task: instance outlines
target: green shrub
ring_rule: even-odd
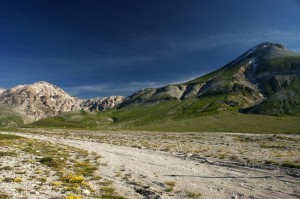
[[[47,166],[52,167],[57,167],[58,166],[58,162],[57,162],[52,158],[54,157],[47,156],[49,157],[45,157],[39,160],[39,162]]]

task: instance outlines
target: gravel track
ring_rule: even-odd
[[[276,199],[289,198],[300,198],[300,178],[288,175],[280,169],[267,169],[243,167],[242,166],[236,167],[224,166],[201,160],[185,157],[178,157],[165,152],[148,150],[122,146],[85,141],[60,138],[54,138],[49,136],[19,133],[18,135],[26,137],[64,144],[87,150],[102,155],[100,176],[112,181],[113,185],[120,194],[128,198],[188,198],[193,195],[202,194],[201,198],[272,198]],[[167,182],[172,182],[175,186],[169,186]]]

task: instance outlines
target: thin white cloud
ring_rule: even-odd
[[[143,62],[155,59],[155,57],[151,56],[131,56],[129,57],[122,57],[112,58],[105,61],[104,62],[105,65],[124,64],[131,64],[139,62]]]
[[[282,43],[287,45],[288,44],[294,43],[298,44],[300,40],[300,32],[292,31],[270,30],[261,30],[263,31],[245,32],[233,33],[210,35],[212,36],[198,38],[189,40],[169,40],[166,42],[170,49],[172,49],[174,55],[178,54],[185,53],[192,51],[198,51],[217,48],[228,45],[233,46],[233,44],[240,44],[249,45],[258,44],[261,42],[268,42],[266,41]]]
[[[96,84],[94,85],[85,85],[79,86],[69,87],[65,89],[70,95],[75,96],[82,94],[80,93],[91,92],[102,92],[106,90],[107,88],[108,90],[108,84]]]
[[[133,81],[135,82],[121,83],[111,82],[103,84],[86,85],[80,86],[70,87],[65,89],[69,94],[73,96],[77,96],[83,93],[88,93],[86,92],[93,93],[100,93],[98,94],[105,93],[111,93],[111,95],[119,95],[119,93],[132,93],[142,89],[152,87],[150,88],[155,88],[164,86],[167,83],[161,82],[147,81],[139,82]]]
[[[264,31],[232,33],[216,35],[212,35],[208,37],[190,40],[167,40],[165,44],[169,50],[166,55],[174,56],[183,53],[187,53],[191,51],[197,51],[218,48],[222,46],[232,46],[232,44],[243,44],[241,45],[252,47],[253,44],[257,44],[268,41],[282,43],[287,46],[290,50],[298,52],[300,51],[299,40],[300,42],[300,32],[273,30],[262,30]],[[132,93],[142,89],[151,87],[156,88],[169,84],[176,84],[188,81],[203,75],[204,74],[195,75],[183,77],[177,80],[159,81],[142,81],[140,82],[136,81],[125,83],[110,82],[103,84],[86,85],[71,87],[65,89],[72,95],[77,96],[84,93],[100,93],[108,93],[112,95],[119,95],[119,93]],[[101,65],[111,65],[109,66],[124,64],[128,64],[149,61],[161,57],[165,57],[163,52],[159,55],[139,55],[128,57],[116,57],[103,60],[99,59],[98,62]],[[91,61],[95,63],[95,60]]]
[[[198,74],[200,75],[196,75],[186,76],[181,78],[177,80],[167,82],[165,81],[134,81],[126,83],[122,82],[123,83],[112,82],[101,84],[86,85],[70,87],[65,89],[70,95],[75,96],[80,96],[81,94],[90,93],[98,93],[98,97],[103,97],[101,93],[105,93],[111,95],[120,95],[120,93],[127,93],[131,94],[142,89],[149,88],[159,88],[169,84],[177,84],[189,81],[203,75],[204,74]]]

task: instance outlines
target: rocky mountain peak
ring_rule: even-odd
[[[229,67],[238,65],[242,66],[246,64],[247,63],[251,64],[252,62],[252,66],[258,66],[263,70],[268,69],[266,70],[270,70],[269,65],[270,64],[262,63],[263,62],[269,61],[267,60],[278,59],[282,59],[286,57],[297,57],[300,55],[299,54],[288,50],[284,45],[278,43],[264,42],[250,49],[237,58],[232,62],[224,66],[225,67]],[[260,62],[262,64],[256,64]],[[258,67],[253,67],[256,68]]]
[[[40,81],[29,85],[19,85],[13,88],[7,90],[0,94],[0,103],[10,107],[17,112],[28,116],[32,119],[36,120],[47,117],[59,114],[59,113],[76,110],[80,109],[80,101],[72,97],[65,92],[60,88],[56,86],[44,81]]]
[[[261,48],[272,47],[279,48],[284,50],[288,50],[283,44],[277,43],[267,42],[263,42],[265,43],[262,43],[256,46],[256,48]]]
[[[7,90],[3,89],[0,89],[0,104],[10,108],[14,111],[21,114],[28,116],[31,120],[37,120],[62,113],[72,111],[81,110],[81,109],[89,111],[101,111],[112,108],[120,104],[124,101],[125,97],[123,96],[114,96],[98,98],[94,99],[82,100],[75,97],[72,97],[60,88],[48,82],[44,81],[40,81],[35,83],[27,85],[19,85],[14,87]]]

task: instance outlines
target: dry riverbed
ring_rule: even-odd
[[[34,134],[24,133],[18,134],[42,142],[50,142],[59,146],[67,146],[85,150],[88,154],[101,155],[98,174],[101,179],[110,182],[115,191],[126,198],[300,198],[300,186],[299,169],[290,167],[299,167],[299,135],[254,135],[219,133],[164,133],[142,132],[111,132],[89,131],[54,130],[52,131],[40,130]],[[98,189],[97,195],[82,195],[82,188],[76,193],[80,193],[83,198],[90,197],[100,198],[101,189]],[[97,182],[93,187],[97,186]]]

